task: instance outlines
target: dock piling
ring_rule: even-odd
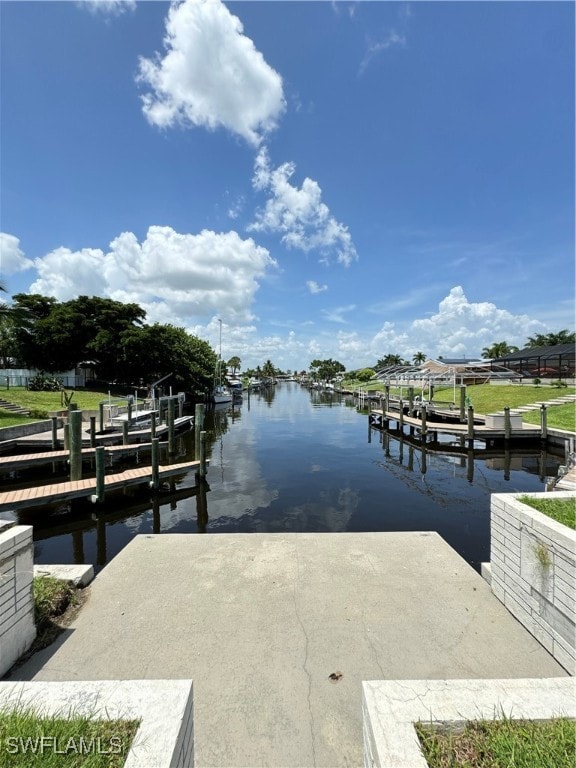
[[[99,431],[102,433],[104,430],[104,403],[100,401],[99,406]]]
[[[421,413],[421,435],[423,440],[427,439],[426,438],[427,430],[427,412],[426,405],[423,403]]]
[[[74,481],[82,479],[82,422],[82,412],[78,410],[69,411],[70,430],[69,428],[70,450],[70,480]]]
[[[511,431],[510,408],[507,405],[504,409],[504,426],[505,440],[507,441],[510,439]]]
[[[52,450],[56,451],[59,447],[57,434],[58,426],[58,421],[57,417],[52,417],[51,420],[52,423],[51,430]]]
[[[96,447],[96,416],[90,416],[90,447]]]
[[[469,443],[473,443],[474,439],[474,409],[472,405],[468,406],[467,419],[467,438]]]
[[[128,433],[129,431],[129,421],[126,421],[122,423],[122,444],[124,445],[128,445],[129,441]]]
[[[96,490],[95,494],[91,496],[91,501],[94,503],[101,503],[104,501],[105,493],[105,450],[103,446],[96,447],[95,456]]]
[[[159,460],[160,454],[159,439],[155,437],[152,441],[151,460],[152,475],[152,479],[150,485],[153,490],[158,490],[160,484],[159,479]]]
[[[541,432],[541,437],[543,440],[547,439],[547,408],[545,404],[542,404],[540,410]]]
[[[199,476],[202,480],[206,475],[206,431],[200,431],[200,454],[199,459],[200,463],[199,470]]]
[[[466,385],[460,385],[460,420],[463,424],[466,420]]]
[[[174,427],[175,413],[174,400],[171,398],[168,402],[168,440],[169,452],[172,456],[176,453],[175,440],[175,431]]]
[[[204,424],[205,412],[205,405],[200,403],[195,406],[194,428],[195,432],[195,459],[199,459],[200,453],[200,434],[203,428]]]

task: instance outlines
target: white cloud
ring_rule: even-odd
[[[449,293],[438,305],[438,311],[428,318],[416,319],[406,327],[399,328],[395,323],[386,322],[374,336],[367,338],[357,332],[339,332],[337,339],[337,346],[333,354],[344,360],[353,361],[352,366],[358,366],[372,362],[389,353],[398,354],[410,360],[416,351],[422,351],[429,357],[480,357],[482,349],[497,341],[503,340],[522,347],[529,335],[545,330],[543,324],[524,315],[515,315],[489,302],[470,303],[459,285],[451,289]]]
[[[168,227],[151,226],[141,244],[133,233],[126,231],[113,240],[107,253],[99,249],[83,249],[75,252],[61,247],[34,262],[39,276],[29,290],[65,301],[82,294],[107,296],[119,301],[138,303],[149,312],[148,321],[173,322],[182,325],[186,319],[208,317],[215,312],[239,323],[252,319],[251,307],[261,278],[268,268],[276,264],[266,249],[256,245],[251,238],[244,240],[234,231],[219,234],[206,230],[198,234],[181,234]]]
[[[213,130],[221,126],[242,137],[254,146],[258,146],[264,134],[274,129],[286,106],[283,92],[282,77],[268,65],[251,40],[243,34],[243,24],[218,0],[187,0],[180,4],[172,4],[168,14],[164,41],[165,53],[164,58],[157,54],[154,59],[140,58],[138,80],[152,89],[142,97],[144,114],[150,123],[163,128],[177,125],[200,126]]]
[[[134,11],[136,8],[136,0],[81,0],[77,4],[95,14],[100,13],[110,16],[111,15],[119,15],[127,11]]]
[[[341,323],[345,323],[349,322],[344,318],[344,315],[355,310],[357,305],[352,304],[346,306],[334,308],[330,310],[322,310],[322,313],[325,318],[326,319],[332,322]]]
[[[405,47],[406,43],[406,39],[405,35],[399,33],[392,29],[387,31],[381,40],[369,44],[363,59],[360,65],[358,74],[362,75],[370,62],[381,52],[395,46]]]
[[[308,289],[311,294],[317,294],[328,290],[327,284],[321,285],[314,281],[310,280],[305,283]]]
[[[335,255],[336,261],[347,266],[358,258],[352,239],[347,227],[335,220],[326,204],[321,201],[322,191],[317,182],[307,177],[299,189],[289,182],[295,171],[295,164],[288,161],[275,169],[271,168],[267,150],[264,146],[257,155],[253,179],[253,187],[259,191],[268,190],[271,194],[263,210],[256,211],[256,221],[247,228],[250,230],[282,233],[282,242],[290,248],[297,248],[305,252],[317,249],[322,255],[322,260],[329,263]]]
[[[11,274],[29,269],[34,266],[32,260],[26,258],[20,247],[20,239],[12,235],[4,232],[0,232],[0,272],[4,275]]]

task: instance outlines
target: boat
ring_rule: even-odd
[[[242,381],[238,379],[234,378],[229,378],[227,381],[227,385],[232,394],[234,399],[241,399],[244,387]]]
[[[233,399],[233,395],[229,387],[222,382],[222,367],[221,350],[222,328],[222,322],[219,318],[219,350],[218,359],[215,372],[215,377],[213,390],[211,396],[211,401],[215,404],[219,404],[231,402]]]

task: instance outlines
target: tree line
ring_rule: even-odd
[[[22,366],[50,373],[65,372],[81,364],[94,366],[100,382],[149,385],[168,375],[167,384],[178,390],[201,393],[207,392],[213,384],[217,355],[208,343],[171,324],[145,324],[146,311],[137,304],[120,302],[105,298],[83,296],[64,302],[37,294],[16,294],[9,309],[5,304],[0,315],[0,361],[4,367]]]

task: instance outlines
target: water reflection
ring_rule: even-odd
[[[479,443],[470,451],[456,439],[423,443],[415,436],[390,430],[374,430],[369,426],[367,412],[359,410],[353,398],[303,388],[291,381],[245,396],[241,402],[208,409],[205,421],[209,466],[206,484],[198,488],[194,472],[183,473],[155,497],[144,487],[129,489],[119,497],[110,497],[101,508],[85,502],[75,502],[40,511],[34,509],[18,514],[20,521],[34,524],[36,562],[88,562],[103,566],[138,533],[160,533],[332,531],[390,531],[437,530],[463,557],[475,565],[489,556],[489,497],[492,492],[543,490],[547,475],[555,475],[560,458],[536,449],[519,451],[489,450]],[[179,438],[177,461],[197,458],[193,431]]]

